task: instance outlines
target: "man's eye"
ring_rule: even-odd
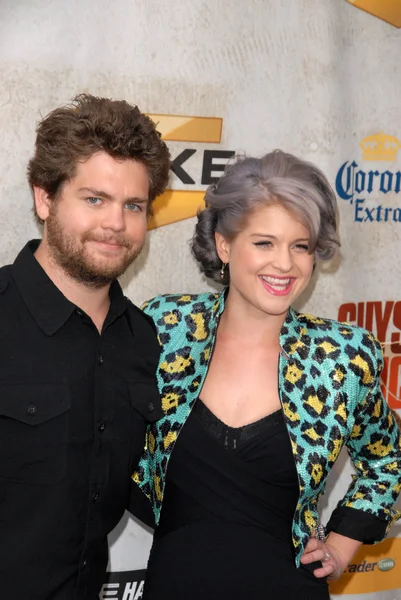
[[[139,205],[135,203],[128,203],[127,202],[126,207],[129,211],[133,211],[133,212],[137,211],[141,211],[143,210],[142,206]]]
[[[87,200],[88,204],[95,206],[101,204],[101,199],[96,197],[88,197]]]

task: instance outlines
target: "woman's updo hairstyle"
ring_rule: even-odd
[[[217,253],[214,232],[218,232],[231,242],[244,227],[249,217],[255,209],[268,205],[279,204],[295,215],[310,232],[310,251],[317,259],[327,260],[333,257],[340,244],[337,233],[337,203],[335,194],[327,179],[320,169],[312,164],[280,150],[275,150],[260,158],[246,157],[237,159],[229,165],[217,184],[210,185],[206,190],[205,199],[206,208],[198,212],[198,218],[192,243],[192,252],[199,263],[202,272],[208,277],[224,285],[229,285],[229,266],[225,269],[223,280],[220,274],[222,264]]]

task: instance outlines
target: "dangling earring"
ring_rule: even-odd
[[[225,275],[225,269],[227,265],[227,264],[223,262],[222,265],[220,272],[220,278],[223,282]]]

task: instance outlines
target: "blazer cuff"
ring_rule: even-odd
[[[364,511],[342,506],[334,510],[326,527],[326,533],[334,532],[366,544],[373,544],[383,539],[386,535],[388,525],[387,521]]]

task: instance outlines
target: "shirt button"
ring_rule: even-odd
[[[83,318],[83,316],[84,316],[82,311],[78,309],[76,310],[76,314],[79,318]]]
[[[98,359],[98,364],[101,365],[103,364],[104,360],[102,354],[99,354]]]
[[[154,412],[154,406],[153,402],[149,402],[148,407],[149,412],[152,413]]]
[[[87,564],[87,560],[85,558],[82,563],[82,568],[85,568]]]
[[[100,496],[99,492],[95,492],[92,497],[92,499],[95,503],[99,498],[99,494]]]
[[[106,426],[106,425],[103,421],[98,424],[98,430],[99,432],[103,432],[105,430]]]
[[[29,405],[27,409],[27,413],[32,416],[34,416],[36,414],[37,410],[36,406],[32,404],[30,405]]]

